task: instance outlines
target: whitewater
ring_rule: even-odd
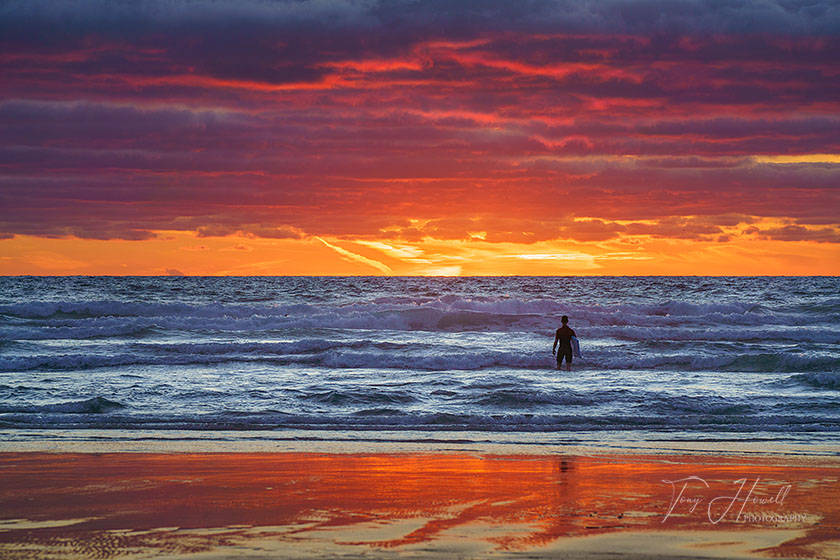
[[[177,437],[182,438],[298,438],[528,443],[630,441],[785,441],[803,444],[836,444],[840,439],[840,279],[830,277],[786,278],[648,277],[303,278],[293,277],[195,278],[172,277],[0,277],[0,439],[35,440],[72,433],[77,438]],[[583,356],[569,371],[556,369],[550,346],[562,315],[567,315],[581,342]]]

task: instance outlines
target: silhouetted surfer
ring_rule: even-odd
[[[554,356],[559,341],[559,351],[556,352],[557,362],[557,366],[559,369],[565,356],[567,369],[570,369],[573,353],[571,342],[571,337],[576,336],[574,330],[568,326],[569,318],[565,315],[561,317],[562,326],[557,329],[552,351]]]

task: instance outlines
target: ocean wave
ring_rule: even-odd
[[[787,352],[773,353],[768,352],[751,355],[740,355],[730,366],[734,370],[759,372],[770,371],[793,372],[808,372],[814,370],[821,372],[840,372],[840,357],[823,352],[815,352],[807,353],[792,350]]]
[[[382,389],[368,390],[338,389],[309,391],[299,396],[302,399],[321,404],[337,406],[362,405],[393,404],[406,404],[418,402],[418,396],[408,391],[386,391]]]
[[[231,361],[231,357],[216,355],[203,355],[144,356],[131,353],[105,355],[85,354],[40,355],[24,356],[5,356],[0,358],[0,371],[9,372],[37,370],[72,370],[139,365],[176,365],[209,364]]]
[[[351,342],[321,339],[306,339],[297,342],[252,343],[158,344],[128,345],[121,352],[101,353],[6,355],[0,357],[0,371],[11,372],[37,370],[78,370],[109,367],[173,365],[178,366],[244,363],[265,363],[280,366],[302,366],[338,369],[364,369],[436,371],[470,371],[499,368],[534,370],[551,369],[556,365],[555,358],[547,351],[466,350],[454,347],[429,348],[416,345],[374,342],[367,340]],[[739,372],[786,372],[797,373],[815,371],[840,372],[840,357],[826,352],[805,353],[798,351],[745,353],[714,351],[708,348],[702,353],[690,349],[674,352],[640,352],[636,349],[585,348],[585,358],[575,360],[575,369],[708,371],[717,370]]]
[[[790,378],[795,381],[810,386],[819,388],[836,389],[840,390],[840,371],[817,371],[819,372],[814,372],[795,375]]]
[[[270,336],[273,332],[279,337],[296,329],[305,328],[325,331],[388,330],[396,331],[429,330],[420,323],[393,319],[385,322],[368,318],[345,318],[333,317],[332,321],[311,318],[294,324],[286,322],[282,328],[275,320],[263,317],[251,317],[247,319],[225,318],[195,322],[187,318],[163,319],[155,322],[145,319],[100,319],[69,326],[0,326],[0,342],[5,350],[11,349],[16,341],[105,339],[112,338],[137,340],[152,339],[173,331],[235,333],[256,333],[260,336]],[[800,327],[781,325],[764,326],[744,325],[735,327],[709,324],[664,326],[635,324],[631,325],[585,325],[576,325],[576,329],[583,342],[596,339],[611,339],[644,343],[661,341],[688,342],[701,342],[715,344],[738,342],[766,343],[772,341],[781,341],[799,343],[840,344],[840,331],[833,325]],[[498,327],[504,323],[508,332],[515,331],[530,333],[541,332],[550,337],[556,325],[537,319],[525,322],[519,319],[491,322]],[[472,317],[472,327],[482,324],[489,329],[470,328],[461,316],[461,327],[455,328],[456,317],[446,324],[446,331],[491,330],[486,317]],[[189,344],[173,350],[190,351]],[[442,322],[438,320],[435,324],[439,328]]]
[[[716,328],[737,327],[769,328],[793,340],[808,339],[809,333],[797,332],[796,327],[814,328],[812,334],[818,341],[837,342],[838,334],[830,329],[840,321],[840,314],[777,313],[751,302],[716,304],[700,304],[681,301],[669,301],[658,304],[589,305],[571,304],[545,299],[528,300],[499,298],[471,299],[456,298],[418,299],[396,297],[379,299],[377,303],[354,303],[345,305],[275,304],[260,305],[215,303],[202,305],[151,303],[131,303],[107,300],[79,302],[35,302],[0,305],[0,314],[12,319],[2,326],[4,335],[10,338],[75,338],[131,335],[147,329],[248,331],[308,328],[453,331],[458,330],[553,330],[561,313],[574,317],[576,324],[596,334],[601,330],[615,328],[618,336],[645,337],[645,331],[658,330],[657,336],[697,337],[699,333],[714,338]],[[730,328],[721,335],[737,336],[737,329]],[[754,338],[762,338],[759,329]]]
[[[706,303],[701,304],[682,301],[672,301],[655,304],[632,306],[645,314],[659,316],[702,316],[717,315],[721,316],[755,314],[765,314],[766,310],[762,305],[752,302]]]
[[[689,351],[681,353],[640,354],[632,351],[628,352],[607,350],[599,352],[587,352],[585,360],[578,361],[586,367],[625,370],[670,369],[692,371],[710,371],[719,370],[735,372],[800,372],[814,370],[840,371],[840,357],[819,353],[806,354],[799,352],[762,352],[754,354],[734,353],[701,354]]]
[[[595,404],[597,400],[591,397],[569,391],[541,391],[524,388],[505,389],[486,392],[472,401],[479,405],[507,409],[528,408],[553,405],[568,406],[587,406]]]
[[[200,305],[194,305],[183,303],[164,303],[130,302],[114,300],[100,300],[98,301],[68,301],[46,302],[39,301],[22,303],[0,305],[0,314],[21,318],[34,319],[77,319],[107,317],[178,317],[207,318],[231,316],[240,318],[260,315],[283,316],[313,310],[313,306],[304,304],[282,305],[250,305],[215,303]]]
[[[737,342],[747,342],[766,343],[772,341],[807,342],[830,344],[840,344],[840,332],[836,327],[830,326],[821,327],[751,326],[730,327],[705,325],[699,326],[650,326],[634,325],[632,326],[590,326],[578,329],[581,338],[612,338],[620,340],[644,342],[653,341],[670,341],[703,342],[713,344]]]
[[[369,340],[340,340],[318,339],[313,338],[290,341],[266,342],[241,342],[171,343],[136,343],[131,347],[141,351],[196,355],[251,354],[273,354],[282,355],[321,352],[343,348],[369,348],[398,349],[405,345],[385,343]]]
[[[365,409],[356,411],[351,414],[358,416],[397,416],[407,414],[402,411],[397,409],[384,407],[379,408]]]
[[[745,417],[756,412],[756,405],[742,400],[730,399],[707,395],[657,395],[637,408],[648,411],[653,410],[659,411],[665,414],[679,413],[683,414],[688,413],[718,416],[725,416],[740,415]]]
[[[319,365],[335,368],[356,368],[401,369],[435,371],[458,370],[476,370],[503,367],[531,369],[545,368],[553,364],[553,358],[544,353],[529,352],[519,353],[511,353],[499,351],[485,351],[483,352],[464,352],[456,354],[423,355],[397,354],[387,354],[364,352],[335,352],[320,356],[317,361]]]
[[[115,319],[109,320],[97,319],[94,325],[80,321],[75,321],[69,325],[65,326],[34,325],[28,326],[11,326],[0,325],[0,337],[17,340],[73,340],[107,338],[126,338],[139,339],[161,333],[163,329],[153,322],[145,321]]]
[[[64,414],[101,414],[125,408],[125,405],[115,401],[112,401],[104,397],[99,396],[79,401],[73,401],[50,404],[22,406],[6,405],[0,405],[0,413],[14,413],[37,414],[59,413]]]

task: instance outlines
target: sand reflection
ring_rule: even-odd
[[[104,557],[162,552],[185,555],[232,546],[249,547],[255,553],[295,549],[303,556],[340,548],[377,552],[416,550],[469,550],[495,554],[580,546],[580,538],[646,532],[702,532],[713,547],[733,538],[758,555],[814,557],[829,557],[840,533],[840,494],[837,461],[695,456],[488,456],[464,454],[402,454],[360,455],[292,453],[148,454],[73,454],[13,453],[0,455],[3,476],[0,480],[0,551],[6,557],[69,556],[91,554]],[[662,482],[692,477],[705,481],[685,488],[684,501],[674,505],[674,486]],[[713,522],[726,502],[714,498],[735,496],[732,506],[755,515],[737,518],[734,510]],[[739,486],[753,489],[752,496],[734,494]],[[756,540],[754,535],[766,533],[773,538]],[[781,502],[777,499],[783,487],[789,487]]]

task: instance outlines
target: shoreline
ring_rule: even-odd
[[[320,557],[519,558],[575,558],[736,557],[745,558],[776,557],[829,558],[840,556],[840,503],[838,499],[840,459],[828,456],[701,454],[488,454],[469,452],[344,453],[284,452],[152,453],[132,452],[102,453],[92,449],[86,453],[34,452],[0,452],[0,511],[6,512],[0,523],[0,554],[5,558],[74,558],[85,556],[124,558]],[[675,493],[684,483],[682,501],[674,500]]]
[[[225,453],[332,453],[339,454],[378,453],[470,453],[496,455],[525,455],[530,456],[563,454],[584,455],[596,454],[749,456],[810,457],[840,458],[840,444],[829,440],[805,442],[800,439],[780,440],[772,437],[690,438],[685,434],[654,434],[620,433],[601,438],[605,433],[574,433],[561,436],[551,433],[452,431],[391,431],[275,430],[254,431],[160,430],[45,429],[41,430],[11,429],[0,429],[0,453],[19,452],[90,453],[167,453],[200,452]]]

